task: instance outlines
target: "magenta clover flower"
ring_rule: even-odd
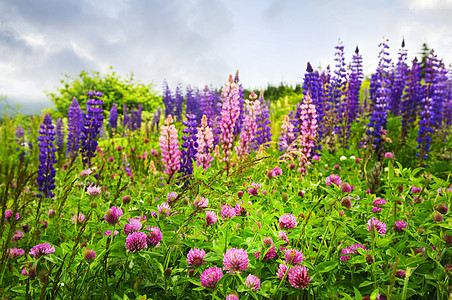
[[[29,254],[35,258],[37,259],[43,255],[46,255],[51,254],[55,252],[55,248],[48,243],[42,243],[44,244],[39,244],[35,246],[30,250]]]
[[[309,270],[304,266],[296,266],[294,267],[289,269],[288,276],[288,280],[292,287],[305,289],[310,283],[311,278],[309,278],[309,274],[307,271]]]
[[[347,246],[342,250],[340,260],[343,262],[347,262],[350,258],[351,256],[347,254],[354,254],[358,253],[357,250],[359,248],[363,249],[368,251],[368,249],[364,246],[360,244],[356,243],[356,244],[349,246]]]
[[[226,270],[228,270],[228,273],[232,273],[246,271],[247,267],[248,267],[249,261],[248,255],[246,250],[242,249],[232,248],[228,250],[227,250],[224,256],[223,262],[225,271]]]
[[[129,234],[127,238],[126,239],[125,246],[126,250],[130,252],[134,252],[147,248],[147,235],[143,232],[134,232],[130,234]]]
[[[386,204],[386,201],[385,200],[381,198],[376,198],[378,199],[374,200],[373,205],[376,206],[382,206]]]
[[[332,174],[326,178],[325,182],[327,186],[331,186],[331,184],[334,184],[339,187],[340,185],[341,187],[341,179],[339,175],[336,175]]]
[[[101,194],[101,187],[91,186],[87,188],[87,193],[92,196],[95,196]]]
[[[223,220],[227,219],[231,219],[235,217],[236,213],[235,209],[230,206],[229,204],[226,204],[222,206],[221,215],[221,217]]]
[[[137,232],[142,229],[142,225],[139,219],[127,219],[129,220],[129,224],[125,224],[124,227],[124,231],[125,235],[128,235],[133,232]]]
[[[222,269],[215,266],[205,270],[201,275],[200,277],[201,285],[204,287],[209,288],[213,288],[223,276]]]
[[[279,264],[279,267],[276,275],[277,275],[280,280],[284,280],[283,279],[289,268],[289,267],[283,264]]]
[[[113,225],[119,222],[120,217],[123,215],[123,212],[121,208],[119,207],[111,207],[111,208],[107,210],[104,216],[105,220],[110,224]]]
[[[372,231],[374,227],[376,231],[377,232],[382,235],[385,235],[386,231],[386,224],[375,218],[372,218],[368,220],[367,226],[367,230]]]
[[[150,246],[155,247],[159,247],[160,243],[162,240],[162,233],[160,229],[156,227],[149,227],[145,229],[149,231],[149,233],[147,237],[147,244]]]
[[[294,228],[297,224],[296,218],[294,215],[287,213],[284,214],[284,215],[280,217],[279,222],[279,227],[282,229],[289,229]]]
[[[249,274],[246,279],[245,281],[245,285],[249,288],[254,291],[256,291],[259,289],[260,285],[260,281],[258,277],[254,275]]]
[[[206,253],[205,252],[203,249],[193,248],[189,250],[187,257],[187,262],[189,267],[194,266],[192,267],[196,267],[201,266],[201,265],[206,263],[203,259]]]
[[[208,204],[209,204],[209,200],[206,198],[199,196],[194,200],[194,207],[197,209],[207,208]]]
[[[303,260],[303,254],[299,251],[295,249],[290,249],[286,251],[285,256],[285,260],[286,264],[295,265],[300,264]]]
[[[217,217],[216,213],[213,211],[206,211],[206,222],[208,226],[214,225],[217,221],[218,218]]]
[[[399,232],[404,231],[404,230],[407,226],[407,222],[406,222],[402,220],[395,222],[394,231]]]

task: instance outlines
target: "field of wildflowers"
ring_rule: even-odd
[[[281,105],[278,99],[267,102],[264,93],[245,92],[238,76],[230,76],[220,91],[207,86],[201,90],[188,88],[185,96],[180,86],[174,92],[164,83],[161,109],[149,113],[145,120],[141,104],[135,109],[118,102],[104,112],[102,91],[87,91],[86,111],[82,110],[75,94],[65,118],[54,119],[50,113],[43,116],[3,118],[0,134],[0,214],[0,299],[368,299],[446,299],[452,297],[452,219],[448,210],[452,201],[451,159],[452,87],[451,70],[431,51],[423,67],[416,59],[409,65],[403,43],[396,63],[391,63],[387,44],[382,42],[378,68],[368,81],[363,78],[361,57],[357,47],[349,66],[345,61],[343,46],[336,46],[334,70],[314,71],[309,62],[304,78],[301,100],[295,107]],[[122,116],[118,112],[118,106],[124,106]]]

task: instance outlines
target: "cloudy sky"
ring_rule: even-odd
[[[0,0],[0,94],[7,97],[8,103],[43,107],[52,106],[43,91],[56,91],[64,74],[76,75],[82,70],[107,72],[110,65],[122,76],[134,72],[135,78],[145,83],[153,82],[159,91],[165,78],[173,89],[178,83],[201,87],[208,83],[218,87],[225,82],[229,74],[239,70],[242,83],[245,87],[259,89],[270,83],[277,84],[284,82],[291,84],[301,83],[308,60],[315,67],[324,67],[333,62],[335,46],[340,40],[345,47],[346,60],[350,60],[357,44],[364,59],[365,73],[370,74],[377,64],[378,44],[385,38],[389,39],[391,55],[395,58],[403,38],[405,38],[409,60],[417,56],[424,41],[448,64],[452,62],[452,0],[204,0],[10,0]]]

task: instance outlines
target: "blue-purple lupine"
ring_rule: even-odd
[[[415,58],[412,63],[412,66],[406,79],[406,86],[405,93],[403,97],[402,106],[402,123],[401,132],[402,138],[406,138],[408,134],[409,129],[413,127],[415,121],[418,114],[419,108],[421,101],[424,97],[424,88],[421,83],[421,70],[420,65],[417,60],[417,58]]]
[[[64,135],[63,122],[61,118],[58,118],[56,122],[56,143],[57,149],[60,151],[62,148],[63,150],[64,140]],[[62,152],[58,152],[60,153]]]
[[[117,130],[118,112],[117,108],[117,104],[115,103],[113,103],[113,104],[110,111],[109,120],[109,124],[110,128],[116,132]]]
[[[17,144],[21,147],[25,146],[24,135],[24,130],[20,124],[18,124],[15,132],[16,140]],[[25,152],[20,150],[18,147],[16,151],[21,151],[19,154],[19,159],[21,163],[23,163],[25,159]]]
[[[432,135],[434,131],[432,123],[431,124],[433,111],[432,102],[432,98],[424,97],[421,101],[421,107],[419,123],[419,128],[417,140],[418,144],[417,148],[419,149],[417,156],[422,160],[426,160],[428,157],[428,152],[429,154],[432,139]]]
[[[124,129],[129,128],[130,126],[130,118],[127,105],[124,102],[123,109],[123,125]]]
[[[189,86],[187,87],[186,102],[186,114],[192,114],[198,117],[199,107],[199,102],[198,91],[197,89],[193,89]]]
[[[324,124],[323,119],[325,114],[324,109],[325,103],[324,90],[321,78],[318,71],[314,71],[310,63],[308,61],[306,72],[304,77],[303,86],[303,93],[305,96],[309,93],[311,96],[312,102],[315,106],[317,110],[318,137],[318,141],[315,145],[315,150],[321,150],[321,143],[320,143],[323,139]]]
[[[244,90],[242,85],[239,81],[239,72],[238,69],[234,78],[234,83],[238,84],[239,94],[239,101],[240,113],[234,127],[234,136],[238,136],[242,130],[243,124],[245,117],[244,94]]]
[[[159,124],[161,116],[161,108],[159,107],[155,113],[154,111],[152,122],[152,129],[150,130],[155,131],[153,130],[158,131],[159,129]]]
[[[206,85],[203,91],[200,96],[200,111],[204,114],[206,115],[207,122],[209,127],[213,127],[216,114],[216,103],[215,92]]]
[[[390,95],[390,81],[388,77],[389,75],[389,66],[390,60],[388,50],[387,40],[378,45],[381,49],[379,53],[379,63],[375,74],[372,76],[370,84],[373,90],[369,97],[373,104],[373,108],[366,131],[367,134],[373,137],[372,147],[377,158],[381,160],[384,148],[384,137],[386,134],[388,107],[387,107]]]
[[[182,120],[182,108],[184,99],[183,94],[182,86],[179,84],[176,89],[175,102],[175,106],[174,115],[175,119],[177,122],[181,122]]]
[[[80,145],[80,136],[84,121],[83,116],[80,111],[81,111],[80,107],[76,98],[74,97],[72,102],[68,110],[68,128],[67,147],[66,152],[70,158],[71,157],[76,154],[79,149]]]
[[[141,103],[139,103],[138,106],[136,113],[137,117],[137,120],[136,125],[138,129],[141,129],[142,123],[142,112],[143,108]]]
[[[197,127],[197,116],[194,114],[186,114],[186,120],[183,121],[183,125],[187,126],[183,129],[183,133],[182,140],[183,140],[182,147],[182,159],[181,163],[180,172],[186,175],[193,173],[193,160],[196,160],[197,149],[198,147],[197,140],[197,136],[196,136],[198,132]]]
[[[170,90],[168,85],[166,81],[164,81],[163,86],[163,93],[162,100],[165,106],[165,120],[168,116],[169,115],[174,115],[175,107],[175,101],[172,96],[171,90]]]
[[[336,65],[328,87],[328,92],[326,96],[326,101],[327,99],[325,110],[327,118],[327,126],[325,134],[330,134],[334,131],[336,133],[341,133],[341,124],[343,120],[343,115],[345,108],[345,102],[342,101],[343,95],[344,97],[347,82],[347,78],[346,65],[344,55],[344,47],[340,44],[334,48],[336,49],[335,56],[335,61]]]
[[[131,131],[136,131],[137,127],[137,116],[134,105],[132,108],[130,114],[130,126],[129,126]]]
[[[389,106],[390,110],[394,116],[399,116],[401,111],[401,102],[403,93],[405,86],[406,79],[408,72],[408,67],[406,62],[407,58],[407,52],[405,48],[405,43],[403,39],[401,48],[398,54],[398,61],[396,67],[394,76],[394,80],[391,86],[391,94]]]
[[[294,132],[294,123],[298,124],[299,123],[294,121],[295,116],[293,111],[292,111],[287,115],[286,115],[282,123],[281,130],[281,135],[279,139],[279,151],[283,151],[287,149],[297,137],[295,133]]]
[[[342,114],[343,120],[343,124],[341,128],[341,132],[339,136],[340,140],[341,147],[347,147],[347,142],[351,133],[350,129],[352,123],[358,120],[358,115],[359,101],[361,85],[363,77],[362,68],[362,58],[359,53],[359,49],[360,48],[356,47],[355,52],[353,56],[352,61],[350,68],[348,87],[346,91],[346,95],[343,108]]]
[[[260,103],[260,113],[256,115],[257,130],[255,134],[254,138],[252,142],[253,149],[256,151],[261,145],[265,145],[264,148],[268,148],[270,144],[272,135],[271,133],[269,108],[268,108],[264,98],[264,94],[265,93],[261,92],[257,101],[261,102]]]
[[[40,126],[39,132],[40,136],[37,138],[40,151],[39,159],[40,163],[37,173],[38,175],[37,180],[40,192],[37,196],[40,198],[52,198],[56,195],[52,192],[55,188],[55,177],[56,173],[54,165],[57,161],[55,157],[56,149],[53,144],[56,135],[50,114],[46,114],[44,118],[43,122]]]
[[[97,139],[99,135],[103,122],[103,107],[102,109],[103,101],[99,98],[101,98],[103,93],[94,91],[95,92],[89,91],[88,96],[93,97],[87,100],[87,109],[86,118],[84,126],[82,130],[81,139],[81,151],[83,159],[83,163],[86,164],[91,165],[91,158],[95,156],[95,152],[97,149]]]

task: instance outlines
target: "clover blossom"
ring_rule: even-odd
[[[190,249],[187,255],[187,262],[189,267],[191,266],[196,267],[201,266],[201,265],[206,263],[206,261],[204,261],[205,252],[203,249],[193,248],[191,249]]]
[[[311,279],[309,276],[308,269],[304,266],[299,266],[299,265],[289,269],[288,274],[288,280],[291,286],[295,288],[299,288],[304,289],[310,284]]]
[[[228,270],[228,273],[232,273],[246,271],[247,268],[249,264],[249,260],[248,256],[247,251],[243,249],[232,248],[228,250],[227,250],[224,256],[223,262],[224,266],[224,270]]]
[[[367,228],[369,231],[373,231],[375,227],[375,231],[382,235],[385,235],[386,231],[386,224],[375,218],[370,218],[372,219],[369,219],[367,224]]]
[[[127,236],[125,244],[125,247],[128,252],[134,252],[147,248],[147,235],[143,232],[133,232]]]
[[[37,259],[42,256],[45,255],[52,254],[55,252],[55,248],[48,243],[45,243],[36,245],[30,250],[29,254],[35,258]]]
[[[260,281],[258,277],[254,275],[249,274],[246,279],[245,282],[245,286],[246,286],[251,289],[251,290],[256,291],[259,289],[260,285]]]
[[[203,272],[200,277],[201,285],[204,287],[209,288],[213,288],[223,276],[222,269],[215,266],[210,268],[209,268],[204,271]]]

